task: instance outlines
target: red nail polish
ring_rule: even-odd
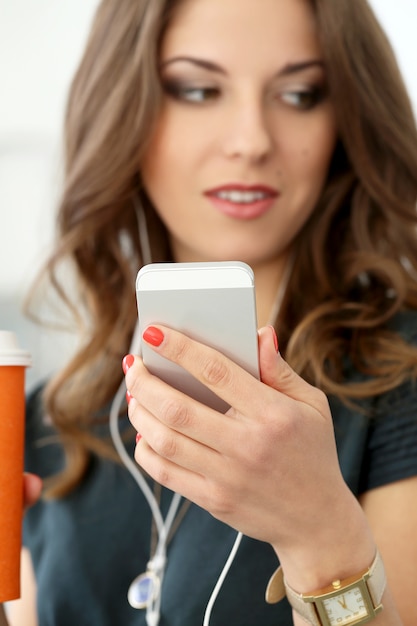
[[[270,327],[272,332],[275,349],[278,354],[279,347],[277,335],[275,329],[271,324]]]
[[[143,334],[143,339],[148,343],[156,347],[160,346],[164,338],[163,332],[159,329],[150,325],[148,328],[146,328]]]
[[[139,443],[142,437],[138,432],[136,435],[136,446]]]
[[[134,361],[134,356],[130,354],[128,354],[123,358],[122,365],[123,370],[124,374],[126,374],[129,368],[133,365]]]
[[[126,391],[126,399],[128,406],[130,402],[132,398],[132,397],[131,393],[128,391]]]

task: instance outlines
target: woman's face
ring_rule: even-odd
[[[148,194],[169,232],[175,261],[242,260],[256,268],[257,264],[277,261],[285,256],[294,238],[312,212],[321,193],[335,144],[336,132],[332,105],[327,96],[325,73],[312,10],[308,0],[183,0],[178,6],[162,42],[160,58],[160,74],[165,96],[160,117],[141,165],[143,183]]]

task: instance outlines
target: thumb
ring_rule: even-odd
[[[40,477],[34,474],[30,473],[25,473],[23,477],[24,503],[26,508],[31,506],[37,502],[40,497],[42,489],[42,481]]]
[[[278,343],[275,331],[272,325],[259,329],[258,334],[259,357],[260,369],[260,377],[262,382],[291,398],[308,404],[323,413],[328,405],[327,399],[324,393],[312,385],[308,383],[296,373],[282,357],[277,350]]]

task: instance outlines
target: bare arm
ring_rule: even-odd
[[[8,626],[8,624],[5,613],[4,606],[2,603],[0,606],[0,626]]]
[[[30,554],[28,550],[23,547],[21,557],[21,598],[7,604],[7,613],[8,623],[3,608],[3,615],[0,609],[0,626],[37,626],[36,599],[36,583]],[[24,500],[26,509],[36,503],[40,496],[42,487],[42,482],[40,478],[33,474],[26,473],[24,476]]]
[[[383,625],[396,626],[414,626],[417,622],[417,612],[414,599],[415,595],[415,582],[417,578],[417,477],[400,481],[369,491],[361,497],[360,502],[367,518],[376,544],[383,558],[387,575],[388,583],[387,589],[382,599],[384,610],[374,621],[375,626]],[[304,626],[305,622],[298,616],[294,615],[294,626]]]
[[[402,619],[403,626],[414,626],[417,622],[417,613],[415,599],[415,588],[417,576],[417,477],[401,481],[370,491],[361,498],[361,503],[368,519],[376,542],[383,557],[387,572],[388,583]]]
[[[23,549],[21,563],[21,599],[10,602],[7,606],[7,613],[9,626],[37,626],[36,605],[36,584],[30,555],[28,549]],[[4,626],[3,624],[0,618],[0,626]]]

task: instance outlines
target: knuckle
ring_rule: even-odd
[[[321,389],[315,388],[314,387],[313,393],[314,393],[316,397],[316,401],[317,405],[322,407],[326,410],[329,406],[329,403],[327,395]]]
[[[168,433],[163,433],[156,437],[154,443],[153,441],[153,446],[158,455],[162,457],[167,459],[171,459],[175,458],[177,451],[177,446],[174,437]]]
[[[296,429],[296,423],[291,412],[281,404],[277,402],[271,402],[266,409],[264,415],[264,419],[259,426],[259,439],[267,444],[282,442],[292,438]]]
[[[269,448],[266,443],[270,443],[272,439],[268,436],[269,432],[265,432],[261,435],[253,436],[251,440],[251,447],[250,454],[245,457],[242,461],[244,465],[246,473],[253,476],[265,463],[266,459],[270,457]]]
[[[185,403],[175,399],[169,399],[162,404],[161,411],[161,417],[170,427],[177,430],[182,429],[190,424],[190,415]]]
[[[168,461],[164,462],[164,460],[156,454],[154,449],[149,444],[144,442],[145,445],[137,446],[134,455],[134,457],[138,464],[145,469],[147,474],[160,484],[168,488],[171,488],[172,478],[169,468]]]
[[[171,352],[170,357],[174,362],[178,363],[182,363],[187,360],[187,355],[189,351],[189,341],[184,337],[180,337],[170,345],[170,350]]]
[[[209,486],[206,493],[207,503],[207,507],[213,516],[220,518],[227,516],[232,512],[231,499],[228,490],[222,485],[214,483]]]
[[[328,397],[326,395],[322,390],[314,386],[310,385],[307,398],[309,403],[312,408],[316,410],[319,414],[325,417],[331,417],[331,415]]]
[[[209,357],[203,364],[202,373],[203,382],[209,385],[219,387],[228,387],[231,383],[231,373],[225,362],[218,358]]]
[[[287,363],[284,363],[284,366],[280,372],[280,386],[286,387],[292,383],[296,377],[297,376],[293,370],[289,367]]]
[[[167,469],[164,465],[159,465],[153,474],[154,479],[160,484],[168,488],[171,482],[171,476]]]

